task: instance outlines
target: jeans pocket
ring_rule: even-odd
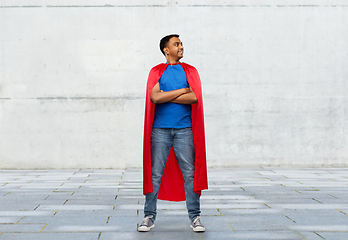
[[[157,128],[153,128],[152,130],[151,139],[151,143],[154,142],[161,142],[165,141],[168,137],[168,133],[170,133],[168,129]]]

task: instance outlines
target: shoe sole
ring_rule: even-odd
[[[139,227],[138,229],[138,232],[147,232],[151,230],[151,229],[155,227],[155,225],[153,225],[147,228],[143,228]]]
[[[204,232],[205,230],[205,228],[194,228],[191,224],[190,226],[194,232]]]

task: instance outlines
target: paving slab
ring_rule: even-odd
[[[88,240],[93,240],[98,239],[98,235],[101,233],[97,232],[95,233],[6,233],[2,234],[0,239],[17,240],[26,240],[30,239],[37,240],[45,240],[49,239],[56,240],[79,239]]]
[[[117,232],[103,232],[100,237],[101,240],[119,239],[126,240],[132,240],[136,239],[147,240],[161,239],[170,240],[189,239],[196,240],[200,240],[202,239],[200,234],[194,233],[192,231],[188,231],[182,232],[176,231],[168,233],[167,231],[157,231],[154,229],[149,232],[143,233],[145,232],[141,232],[131,231],[129,228],[129,231]],[[156,227],[154,228],[157,228],[157,224]]]
[[[238,168],[208,169],[209,190],[203,191],[201,199],[202,221],[206,228],[204,233],[194,233],[191,229],[185,202],[158,201],[158,214],[154,229],[147,233],[140,233],[136,231],[137,224],[142,220],[145,198],[142,193],[142,169],[79,169],[57,170],[0,170],[0,239],[88,239],[208,239],[328,239],[339,240],[348,239],[348,168],[278,168],[264,167],[262,168]]]
[[[347,232],[323,232],[320,231],[316,232],[317,235],[321,237],[321,239],[325,239],[342,240],[347,240]]]

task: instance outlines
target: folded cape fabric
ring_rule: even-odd
[[[204,119],[201,83],[199,75],[196,69],[191,65],[184,63],[180,63],[186,74],[188,83],[194,92],[198,100],[196,104],[191,104],[192,108],[191,112],[192,124],[192,129],[194,141],[195,153],[195,170],[193,191],[200,195],[201,195],[201,190],[208,189],[205,144]],[[147,83],[145,106],[144,138],[143,147],[143,195],[153,191],[152,181],[151,160],[151,136],[155,110],[155,104],[150,100],[151,91],[159,80],[168,65],[163,63],[151,68]],[[185,201],[184,180],[182,173],[175,156],[173,148],[172,147],[170,152],[161,181],[161,183],[158,195],[158,199],[172,201]]]

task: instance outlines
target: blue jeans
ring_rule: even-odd
[[[153,128],[151,138],[151,158],[152,176],[153,192],[146,194],[146,199],[144,209],[144,214],[145,216],[153,215],[153,220],[156,219],[157,200],[159,188],[165,166],[171,147],[173,147],[177,160],[182,172],[185,181],[184,188],[185,186],[186,205],[190,219],[192,220],[200,215],[200,197],[198,193],[193,192],[194,174],[194,161],[195,157],[193,137],[192,132],[192,128],[172,129],[174,128]]]

